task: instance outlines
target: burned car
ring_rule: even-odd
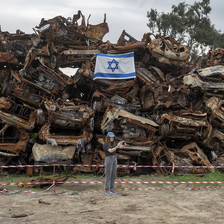
[[[92,109],[87,106],[82,105],[80,106],[75,105],[73,102],[69,101],[65,102],[59,99],[55,102],[49,100],[44,103],[45,107],[45,111],[41,112],[41,117],[45,112],[47,120],[40,120],[40,124],[43,123],[42,127],[40,128],[38,136],[43,147],[42,155],[40,152],[42,150],[41,145],[34,145],[33,150],[33,154],[37,155],[36,149],[38,152],[38,161],[45,161],[45,154],[46,149],[52,152],[51,156],[48,152],[48,159],[56,160],[54,153],[64,151],[71,149],[73,153],[72,158],[75,152],[85,153],[87,151],[91,148],[92,133],[94,125],[94,113]],[[71,154],[67,159],[71,160]],[[45,145],[47,144],[53,146],[51,147]],[[65,160],[65,154],[62,160]]]
[[[183,83],[192,87],[190,88],[200,89],[204,94],[206,98],[210,98],[213,94],[213,96],[221,97],[222,98],[224,87],[224,66],[222,65],[216,65],[218,66],[209,67],[201,69],[198,69],[183,77]]]
[[[185,140],[192,139],[203,139],[206,135],[207,137],[209,122],[208,124],[207,117],[207,113],[198,113],[186,111],[187,112],[182,112],[177,115],[172,112],[166,113],[161,115],[160,124],[160,134],[164,137],[166,137],[176,139],[187,139]]]

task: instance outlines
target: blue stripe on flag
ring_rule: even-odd
[[[96,73],[94,74],[94,78],[92,79],[101,79],[99,78],[106,79],[123,79],[136,78],[136,72],[132,72],[134,73],[123,74],[119,74],[107,73]]]
[[[100,53],[96,53],[95,56],[100,56],[112,58],[123,58],[134,57],[134,53],[132,52],[130,53],[118,55],[113,55]]]

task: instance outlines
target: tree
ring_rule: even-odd
[[[152,9],[146,13],[149,20],[149,22],[147,25],[153,33],[158,33],[163,36],[170,36],[184,43],[188,46],[189,51],[195,53],[199,49],[203,50],[206,47],[215,48],[223,46],[224,35],[219,31],[215,29],[214,25],[212,25],[209,16],[211,9],[210,4],[210,0],[203,0],[200,2],[196,2],[192,5],[187,4],[184,2],[178,4],[177,6],[173,5],[171,13],[158,13],[156,9]]]

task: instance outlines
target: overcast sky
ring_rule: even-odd
[[[124,30],[138,40],[141,40],[143,34],[149,32],[147,25],[147,13],[151,8],[155,9],[159,12],[171,12],[171,5],[177,5],[185,0],[53,0],[1,0],[1,4],[0,23],[2,31],[7,31],[14,34],[16,30],[19,29],[27,33],[33,33],[32,27],[33,28],[40,23],[41,18],[50,19],[56,16],[60,15],[66,18],[71,17],[80,9],[87,19],[90,13],[91,15],[90,20],[90,24],[94,25],[103,22],[105,12],[107,16],[107,21],[109,28],[109,33],[104,36],[104,41],[109,40],[113,43],[116,43],[122,31]],[[210,16],[212,22],[215,26],[215,28],[224,32],[224,4],[223,0],[212,0],[210,5],[212,9]],[[184,1],[189,4],[193,4],[196,0],[186,0]],[[197,0],[198,2],[202,0]]]

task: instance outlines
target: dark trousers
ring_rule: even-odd
[[[116,155],[112,156],[107,156],[105,159],[105,189],[106,191],[114,189],[114,185],[117,173],[117,159]]]

